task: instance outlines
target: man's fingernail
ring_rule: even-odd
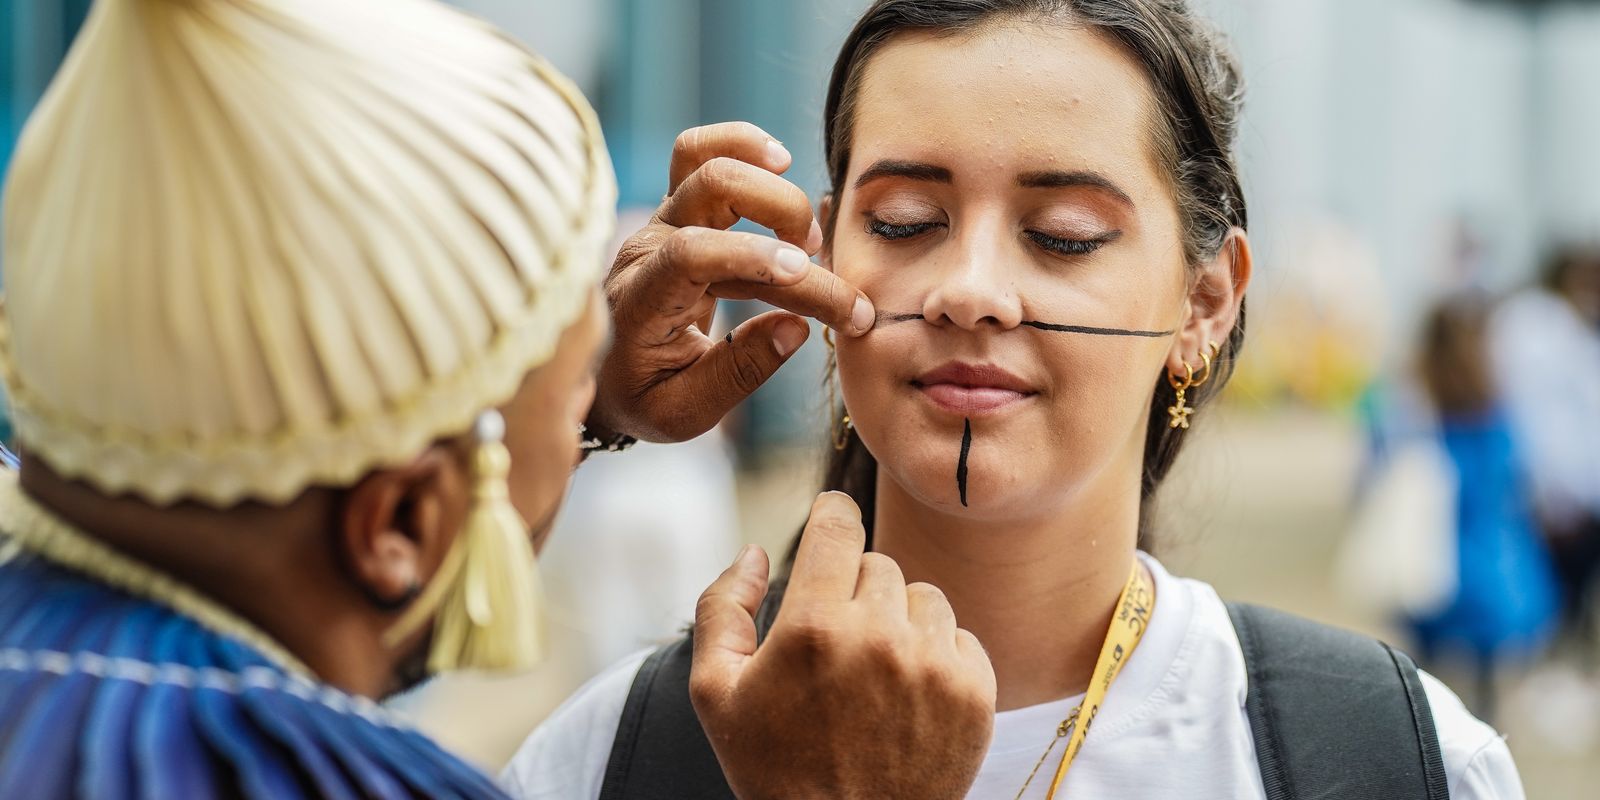
[[[814,254],[820,250],[824,242],[823,233],[819,223],[813,218],[805,247],[807,253]]]
[[[786,357],[799,348],[806,338],[807,332],[802,325],[790,319],[783,319],[775,324],[772,335],[774,349],[780,357]]]
[[[786,246],[778,247],[775,259],[777,270],[780,274],[789,277],[793,277],[803,274],[810,262],[806,254],[797,249]]]
[[[851,320],[857,334],[863,333],[872,328],[875,322],[875,310],[870,301],[863,295],[858,293],[852,312]]]
[[[745,544],[740,550],[733,563],[738,566],[749,566],[754,556],[755,548],[755,544]]]
[[[767,145],[768,155],[774,166],[787,164],[791,159],[790,154],[783,145],[775,140],[769,139]]]

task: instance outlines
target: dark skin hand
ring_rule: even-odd
[[[804,191],[780,177],[792,160],[783,147],[753,124],[735,122],[690,129],[678,137],[672,156],[669,192],[647,226],[625,241],[604,286],[614,325],[614,341],[601,370],[589,427],[596,432],[629,434],[648,441],[684,441],[704,433],[772,375],[804,342],[810,332],[803,317],[812,317],[849,337],[871,329],[876,313],[870,301],[854,287],[807,258],[822,247],[822,233]],[[724,340],[707,336],[718,299],[758,299],[779,307],[741,324]],[[743,218],[771,229],[777,237],[726,230]]]
[[[781,609],[767,638],[757,649],[754,617],[767,589],[767,561],[761,549],[752,546],[699,598],[689,693],[731,788],[741,800],[809,798],[963,798],[967,793],[990,743],[997,687],[990,662],[974,635],[959,627],[944,594],[926,582],[907,584],[893,559],[864,550],[865,536],[858,507],[843,493],[824,493],[814,503]]]
[[[965,797],[990,741],[996,693],[993,669],[975,637],[958,627],[945,595],[928,584],[907,585],[897,564],[882,554],[864,553],[865,535],[858,508],[847,496],[829,492],[814,505],[781,612],[770,635],[757,650],[754,615],[766,592],[769,564],[760,548],[750,548],[700,597],[690,691],[694,706],[730,785],[742,800],[785,798]],[[804,192],[779,176],[791,163],[783,148],[752,124],[728,123],[685,131],[674,147],[668,195],[647,226],[626,241],[605,284],[615,340],[603,363],[588,427],[599,434],[622,433],[653,441],[684,441],[704,433],[774,373],[808,337],[804,317],[814,317],[845,336],[860,336],[872,327],[877,311],[857,289],[808,259],[822,247],[822,233]],[[739,325],[723,340],[707,336],[718,299],[753,299],[779,307]],[[726,230],[744,218],[773,230],[775,237]]]

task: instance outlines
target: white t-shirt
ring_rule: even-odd
[[[1145,557],[1156,579],[1156,605],[1148,631],[1109,692],[1093,729],[1064,782],[1060,797],[1229,799],[1265,797],[1245,708],[1247,678],[1240,647],[1223,602],[1207,583],[1171,576],[1152,558]],[[513,797],[535,800],[597,798],[627,695],[648,650],[625,659],[584,686],[528,738],[502,774],[501,783]],[[1449,689],[1425,672],[1421,677],[1434,718],[1453,800],[1520,800],[1524,796],[1513,760],[1501,736],[1471,715]],[[1082,698],[1075,697],[996,714],[994,737],[969,798],[1013,798],[1067,714]],[[1060,752],[1060,744],[1029,787],[1027,798],[1043,798]]]

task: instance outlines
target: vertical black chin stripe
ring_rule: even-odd
[[[970,450],[972,436],[970,419],[965,419],[964,424],[964,430],[956,475],[961,504],[965,507],[968,505],[967,498],[967,482],[968,472],[967,461]]]

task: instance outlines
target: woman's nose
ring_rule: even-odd
[[[986,324],[1005,329],[1016,328],[1022,321],[1021,300],[1016,291],[1012,264],[1022,256],[1008,253],[1007,243],[994,236],[984,236],[974,232],[966,241],[951,242],[955,246],[949,253],[950,261],[946,269],[935,271],[937,283],[927,297],[923,310],[925,319],[937,323],[944,320],[963,329],[974,330]]]

